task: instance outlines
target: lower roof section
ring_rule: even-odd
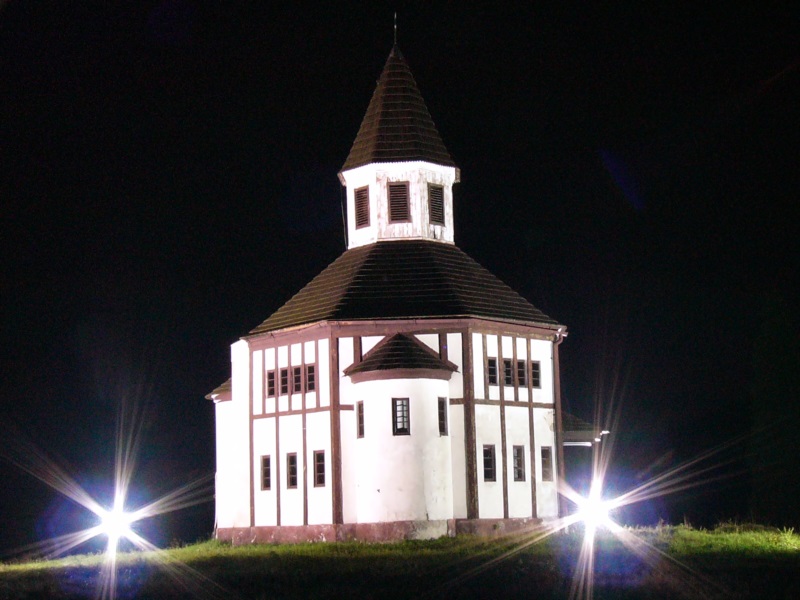
[[[399,240],[381,242],[348,250],[316,277],[270,317],[249,333],[253,335],[329,320],[346,321],[419,318],[475,317],[520,322],[552,328],[562,327],[558,322],[546,315],[454,245],[425,240]]]

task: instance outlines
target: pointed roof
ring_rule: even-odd
[[[328,320],[343,321],[418,318],[476,317],[538,325],[550,328],[561,327],[556,321],[543,313],[454,245],[415,239],[378,242],[346,251],[263,323],[251,331],[251,335]]]
[[[344,171],[375,162],[425,161],[447,166],[456,166],[440,137],[405,59],[396,44],[390,53],[348,157],[341,170]]]
[[[456,366],[442,359],[434,352],[414,337],[398,333],[384,340],[364,356],[360,362],[352,365],[344,370],[345,376],[374,371],[383,371],[417,369],[446,371],[451,373],[457,370]]]

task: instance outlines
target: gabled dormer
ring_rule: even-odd
[[[347,214],[348,248],[354,248],[383,240],[425,239],[454,244],[452,187],[460,178],[459,171],[441,139],[408,66],[398,47],[394,46],[388,58],[350,153],[339,174],[340,180],[347,189]]]

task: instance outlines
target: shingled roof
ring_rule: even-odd
[[[396,334],[383,341],[364,356],[361,362],[350,366],[343,372],[348,376],[359,373],[374,371],[386,371],[406,369],[438,370],[452,372],[457,370],[455,366],[443,360],[430,349],[415,338],[400,334]]]
[[[426,161],[455,168],[455,164],[446,148],[435,126],[406,61],[397,46],[394,46],[387,60],[351,150],[342,168],[344,171],[375,162]]]
[[[249,334],[257,334],[327,320],[375,320],[417,318],[477,317],[558,327],[557,322],[540,311],[454,245],[425,240],[398,240],[380,242],[347,250],[276,312]]]

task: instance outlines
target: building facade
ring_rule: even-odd
[[[513,530],[559,516],[558,483],[563,474],[558,348],[567,331],[461,251],[454,243],[453,188],[461,175],[439,136],[404,57],[395,46],[389,56],[350,153],[338,177],[346,189],[348,250],[265,321],[231,346],[232,378],[207,396],[215,403],[217,471],[216,478],[216,536],[237,542],[362,539],[384,540]]]

